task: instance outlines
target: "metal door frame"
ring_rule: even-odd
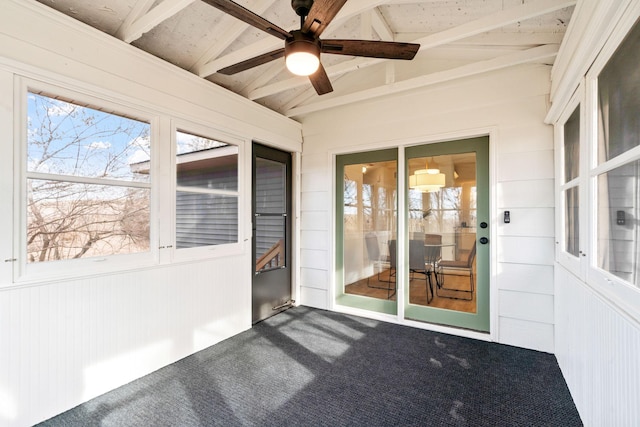
[[[292,211],[292,157],[290,153],[253,142],[252,147],[252,199],[251,203],[252,209],[252,262],[251,266],[252,276],[252,323],[256,323],[291,307],[294,302],[291,298],[293,294],[292,283]],[[256,208],[256,158],[260,158],[284,164],[286,168],[285,197],[285,238],[285,259],[283,267],[260,273],[256,272],[257,251],[256,246],[256,218],[261,215]],[[275,281],[285,280],[289,284],[282,287],[288,289],[288,294],[272,306],[272,312],[256,319],[255,314],[256,283],[268,277]]]

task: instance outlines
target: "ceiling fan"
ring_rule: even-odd
[[[287,68],[294,74],[308,76],[317,93],[322,95],[333,91],[332,85],[320,60],[321,53],[391,59],[412,60],[421,45],[409,43],[362,40],[336,39],[321,40],[320,35],[348,0],[291,0],[291,6],[300,18],[301,26],[300,30],[287,31],[281,28],[231,0],[201,0],[206,3],[260,30],[284,40],[284,47],[218,70],[221,74],[232,75],[283,57],[284,55]]]

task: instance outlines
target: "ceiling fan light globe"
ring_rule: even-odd
[[[307,52],[295,52],[288,55],[286,59],[286,65],[289,71],[300,76],[307,76],[312,74],[319,68],[319,58],[311,53]]]
[[[318,68],[320,64],[320,56],[321,50],[320,41],[311,34],[302,33],[299,29],[291,32],[291,37],[285,43],[285,60],[287,68],[294,74],[302,76],[308,76],[314,73]]]

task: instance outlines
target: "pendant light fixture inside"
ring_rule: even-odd
[[[409,188],[425,192],[436,192],[445,186],[445,175],[441,172],[433,160],[429,168],[429,162],[426,162],[424,169],[415,170],[414,174],[409,177]]]

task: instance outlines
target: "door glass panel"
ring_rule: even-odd
[[[409,276],[409,303],[471,313],[476,313],[475,286],[475,250],[477,213],[476,190],[476,153],[467,153],[413,158],[408,161],[408,188]]]
[[[285,266],[285,221],[286,217],[282,216],[261,216],[256,218],[256,272],[260,271],[264,271]]]
[[[286,204],[286,164],[271,160],[257,157],[255,161],[256,166],[255,199],[255,217],[256,272],[261,272],[272,269],[285,267]]]
[[[266,159],[256,158],[256,175],[260,178],[256,180],[255,197],[256,213],[265,214],[282,214],[286,212],[286,193],[282,190],[285,188],[286,176],[286,166],[282,163]]]
[[[343,240],[344,294],[358,295],[381,300],[395,300],[395,274],[396,262],[395,251],[397,220],[396,186],[397,162],[395,160],[344,165],[343,194]]]

